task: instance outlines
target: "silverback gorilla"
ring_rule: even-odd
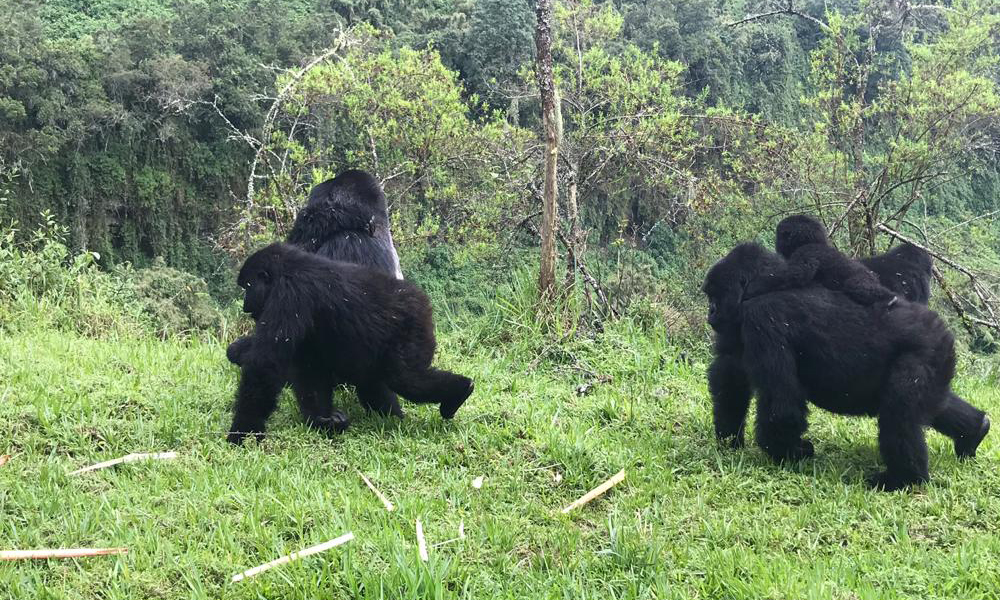
[[[244,308],[257,324],[244,356],[229,441],[240,444],[246,435],[263,436],[266,420],[276,406],[278,395],[285,381],[290,381],[301,411],[309,424],[333,431],[341,431],[349,424],[346,414],[332,407],[332,387],[337,381],[356,385],[361,404],[382,411],[397,393],[416,403],[438,403],[441,416],[450,420],[473,391],[473,382],[466,377],[431,367],[436,344],[430,303],[424,293],[415,285],[357,265],[334,261],[303,251],[289,244],[275,243],[251,255],[240,270],[237,283],[245,290]]]
[[[752,242],[739,245],[710,269],[702,288],[709,300],[709,323],[716,332],[715,359],[709,370],[709,387],[713,399],[716,436],[734,446],[741,446],[747,411],[754,391],[758,398],[756,439],[761,448],[775,460],[798,459],[813,455],[813,444],[802,437],[807,428],[807,401],[836,414],[877,416],[879,428],[879,448],[887,469],[868,478],[872,486],[892,491],[929,479],[927,450],[923,428],[948,407],[949,389],[955,366],[954,340],[939,316],[923,306],[900,299],[891,310],[866,307],[851,301],[846,295],[815,285],[795,290],[780,291],[744,300],[744,289],[753,278],[780,267],[781,257]]]
[[[369,266],[402,279],[398,256],[393,243],[384,193],[375,178],[362,170],[349,170],[320,184],[311,190],[307,206],[299,212],[287,241],[305,250],[331,259]]]
[[[403,278],[391,233],[385,196],[376,179],[365,171],[348,170],[316,186],[311,190],[307,204],[298,214],[286,241],[305,250],[333,260],[343,261],[371,267],[399,279]],[[245,336],[234,340],[227,349],[227,359],[239,366],[252,338]],[[388,399],[376,409],[379,413],[404,416],[397,398]]]
[[[932,274],[932,259],[926,251],[912,244],[905,243],[882,254],[853,262],[868,269],[877,276],[881,284],[893,292],[900,294],[909,301],[927,305],[930,295],[930,281]],[[937,415],[931,424],[933,428],[953,439],[956,455],[960,458],[974,457],[978,446],[990,430],[990,422],[986,414],[950,391],[946,408]],[[781,220],[776,229],[776,251],[787,258],[804,245],[809,244],[830,246],[826,229],[820,221],[807,215],[794,215]]]

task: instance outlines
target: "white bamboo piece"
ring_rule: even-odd
[[[564,514],[576,508],[583,506],[606,492],[611,488],[625,479],[625,470],[623,469],[597,487],[587,493],[560,511]]]
[[[22,550],[0,551],[0,560],[56,559],[61,559],[124,554],[129,550],[124,547],[115,547],[113,548],[78,548]]]
[[[378,497],[385,507],[388,512],[394,511],[394,506],[373,484],[359,469],[357,472],[372,492]]]
[[[429,560],[426,542],[423,531],[422,523],[419,518],[416,521],[416,533],[418,544],[419,555],[422,561],[426,562]]]
[[[69,475],[77,475],[83,473],[110,467],[120,464],[146,460],[157,460],[174,459],[178,457],[177,452],[163,452],[161,453],[132,453],[122,457],[88,466],[69,473]]]
[[[349,532],[335,539],[281,557],[233,576],[231,582],[235,583],[240,581],[257,575],[272,568],[315,554],[334,548],[354,539],[353,532]]]

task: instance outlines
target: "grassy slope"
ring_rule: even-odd
[[[474,352],[454,333],[442,339],[443,362],[477,379],[477,392],[452,423],[442,423],[435,408],[409,405],[405,422],[367,416],[347,397],[355,423],[346,435],[330,440],[304,428],[287,396],[270,423],[270,437],[261,447],[232,448],[222,441],[236,375],[217,344],[144,341],[95,341],[54,332],[0,338],[0,452],[15,455],[0,471],[0,548],[128,545],[129,555],[67,561],[0,563],[0,598],[708,598],[996,598],[1000,587],[998,571],[1000,507],[1000,431],[989,437],[975,462],[958,463],[946,438],[930,433],[933,483],[913,493],[881,494],[865,491],[861,477],[878,466],[873,422],[813,413],[811,433],[818,457],[787,469],[770,464],[756,448],[735,452],[715,449],[702,365],[687,366],[657,340],[626,334],[553,352],[538,364],[481,346]],[[229,585],[230,575],[285,553],[339,536],[349,529],[357,536],[350,545]],[[72,469],[133,451],[180,450],[180,460],[130,465],[70,478]],[[629,474],[623,485],[570,517],[557,510],[624,466]],[[1000,414],[1000,393],[985,379],[966,374],[958,390],[995,415]],[[418,561],[413,524],[421,516],[430,545],[455,537],[463,520],[467,538],[432,550],[429,564]],[[352,469],[363,469],[399,508],[388,514]],[[573,389],[588,378],[577,366],[615,378],[580,398]],[[469,482],[481,474],[487,483],[477,492]]]

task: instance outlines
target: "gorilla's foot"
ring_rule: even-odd
[[[251,432],[245,431],[230,431],[227,436],[227,441],[237,446],[242,445],[246,438],[251,436],[256,438],[259,444],[264,439],[265,435],[263,431],[255,431]]]
[[[450,398],[440,404],[439,410],[442,418],[447,419],[453,418],[457,411],[474,391],[474,383],[471,379],[463,378],[464,389],[458,390],[454,393],[450,395]]]
[[[903,477],[888,471],[885,471],[868,476],[866,479],[868,486],[875,490],[888,491],[894,491],[904,489],[914,485],[923,483],[927,481],[926,477],[913,476]]]
[[[966,459],[975,457],[977,449],[990,430],[990,421],[988,416],[984,415],[977,433],[959,437],[954,440],[954,444],[956,455],[961,459]]]
[[[789,449],[783,458],[783,460],[790,461],[797,461],[813,457],[815,452],[813,443],[807,439],[800,439],[797,444]]]
[[[336,410],[328,417],[312,417],[309,422],[310,425],[328,433],[333,433],[340,434],[348,428],[350,421],[347,415],[341,411]]]

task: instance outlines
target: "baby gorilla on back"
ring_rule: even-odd
[[[332,407],[333,384],[343,382],[355,385],[362,405],[384,413],[395,400],[394,392],[416,403],[439,403],[441,416],[450,419],[473,391],[473,383],[469,378],[431,367],[436,345],[430,302],[416,285],[370,269],[310,254],[288,244],[275,243],[248,257],[239,274],[238,283],[245,291],[244,310],[256,321],[256,328],[242,355],[241,372],[229,441],[240,444],[248,433],[261,437],[284,382],[290,380],[302,414],[312,426],[339,432],[348,426],[348,416]]]
[[[826,230],[819,221],[804,215],[795,215],[780,221],[776,231],[776,250],[788,261],[777,265],[750,283],[746,289],[745,299],[780,290],[804,287],[814,281],[831,290],[843,292],[856,302],[865,306],[880,303],[890,306],[896,301],[896,295],[881,284],[875,274],[860,263],[849,258],[828,243]]]

